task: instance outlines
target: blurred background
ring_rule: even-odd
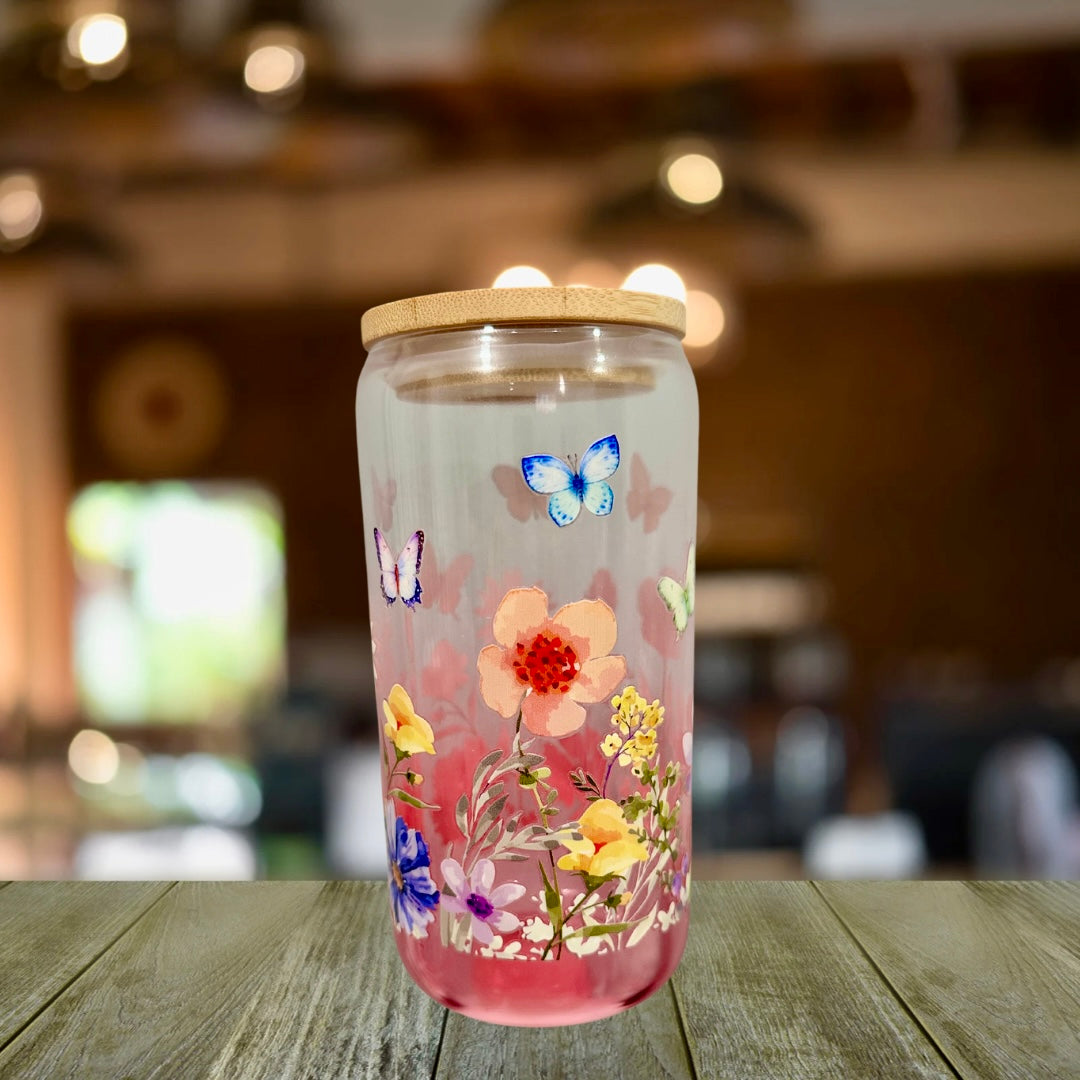
[[[364,308],[399,296],[507,282],[638,286],[685,296],[702,413],[694,810],[695,872],[700,876],[1080,876],[1080,9],[1078,0],[377,0],[0,0],[0,878],[382,876],[377,750],[352,408]]]

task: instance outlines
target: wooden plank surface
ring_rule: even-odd
[[[1061,883],[890,883],[823,883],[817,887],[962,1076],[988,1080],[1076,1080],[1080,1073],[1080,885]]]
[[[166,883],[94,883],[20,882],[0,890],[0,1048],[4,1047],[33,1017],[119,938],[170,886]]]
[[[482,1023],[453,1012],[448,1016],[437,1076],[443,1080],[523,1076],[533,1080],[575,1080],[587,1077],[604,1078],[617,1076],[622,1080],[683,1080],[693,1075],[670,986],[664,987],[636,1008],[594,1023],[551,1028],[511,1028]]]
[[[429,1078],[434,1070],[446,1010],[424,994],[409,977],[397,955],[385,885],[370,883],[329,883],[321,891],[306,922],[292,935],[279,962],[274,963],[248,1003],[238,1002],[236,1021],[229,1039],[203,1075],[228,1080],[311,1078]]]
[[[698,1078],[741,1080],[838,1080],[954,1078],[954,1073],[913,1021],[808,882],[731,882],[711,887],[695,885],[687,953],[672,980]]]
[[[0,1051],[0,1077],[8,1078],[115,1077],[316,1078],[336,1076],[398,1078],[477,1076],[580,1077],[825,1078],[1080,1078],[1080,885],[1034,884],[729,882],[695,887],[690,943],[672,984],[635,1009],[597,1024],[543,1030],[499,1028],[447,1013],[414,986],[395,955],[384,885],[367,883],[182,884],[93,884],[18,883],[0,891],[0,1016],[8,1016],[9,1044]]]
[[[238,1010],[244,1009],[269,969],[280,963],[281,947],[294,930],[310,917],[321,883],[249,883],[240,885],[182,884],[172,889],[83,976],[0,1053],[0,1076],[45,1078],[202,1077],[236,1024]]]

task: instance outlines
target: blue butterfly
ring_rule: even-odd
[[[548,514],[558,527],[563,527],[575,521],[583,504],[593,515],[604,516],[611,514],[614,500],[613,490],[606,481],[614,474],[620,464],[620,452],[617,437],[613,434],[595,441],[585,452],[578,469],[574,455],[570,457],[571,464],[551,455],[543,454],[523,458],[521,463],[524,479],[529,488],[538,494],[549,495]]]

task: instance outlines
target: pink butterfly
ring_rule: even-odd
[[[421,672],[421,687],[425,695],[429,698],[442,701],[455,701],[458,693],[469,681],[467,656],[457,651],[447,640],[441,640],[434,648],[430,662]]]
[[[374,533],[380,576],[380,587],[388,606],[400,597],[402,601],[410,610],[420,603],[422,590],[419,578],[419,573],[424,543],[424,533],[418,530],[412,534],[396,560],[386,539],[376,526]]]
[[[671,490],[662,486],[650,487],[651,478],[642,458],[636,452],[631,458],[631,485],[626,501],[629,516],[632,521],[643,516],[644,533],[651,533],[658,527],[661,517],[670,505],[673,496]]]
[[[487,622],[491,621],[500,602],[507,592],[522,585],[523,581],[522,573],[516,570],[510,570],[503,573],[501,578],[487,577],[479,596],[477,605],[474,609],[475,616]]]
[[[377,474],[373,471],[371,475],[377,518],[384,523],[385,528],[389,530],[393,524],[393,514],[397,491],[396,481],[391,477],[385,483],[380,485]]]
[[[591,581],[586,594],[588,598],[603,600],[612,610],[616,609],[617,592],[615,582],[609,570],[601,567],[596,573]]]
[[[670,614],[657,593],[655,580],[645,578],[639,586],[637,597],[638,614],[641,620],[642,637],[662,656],[670,660],[679,655],[678,639],[672,630],[672,622]]]
[[[544,513],[544,503],[536,498],[523,481],[521,470],[508,465],[496,465],[492,470],[491,476],[497,488],[506,500],[508,512],[518,521],[525,522],[535,517],[542,517]]]
[[[441,570],[434,552],[430,550],[428,568],[425,572],[426,586],[429,604],[445,614],[456,615],[460,601],[463,586],[472,568],[474,561],[472,555],[462,554]]]

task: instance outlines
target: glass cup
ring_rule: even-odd
[[[371,350],[358,384],[356,414],[384,789],[391,907],[398,950],[413,979],[438,1002],[468,1015],[496,1023],[543,1026],[594,1020],[635,1004],[659,988],[676,967],[686,941],[690,871],[690,776],[693,700],[693,588],[698,422],[696,384],[680,347],[683,305],[663,297],[608,290],[550,288],[471,291],[398,302],[366,313],[363,335]]]

